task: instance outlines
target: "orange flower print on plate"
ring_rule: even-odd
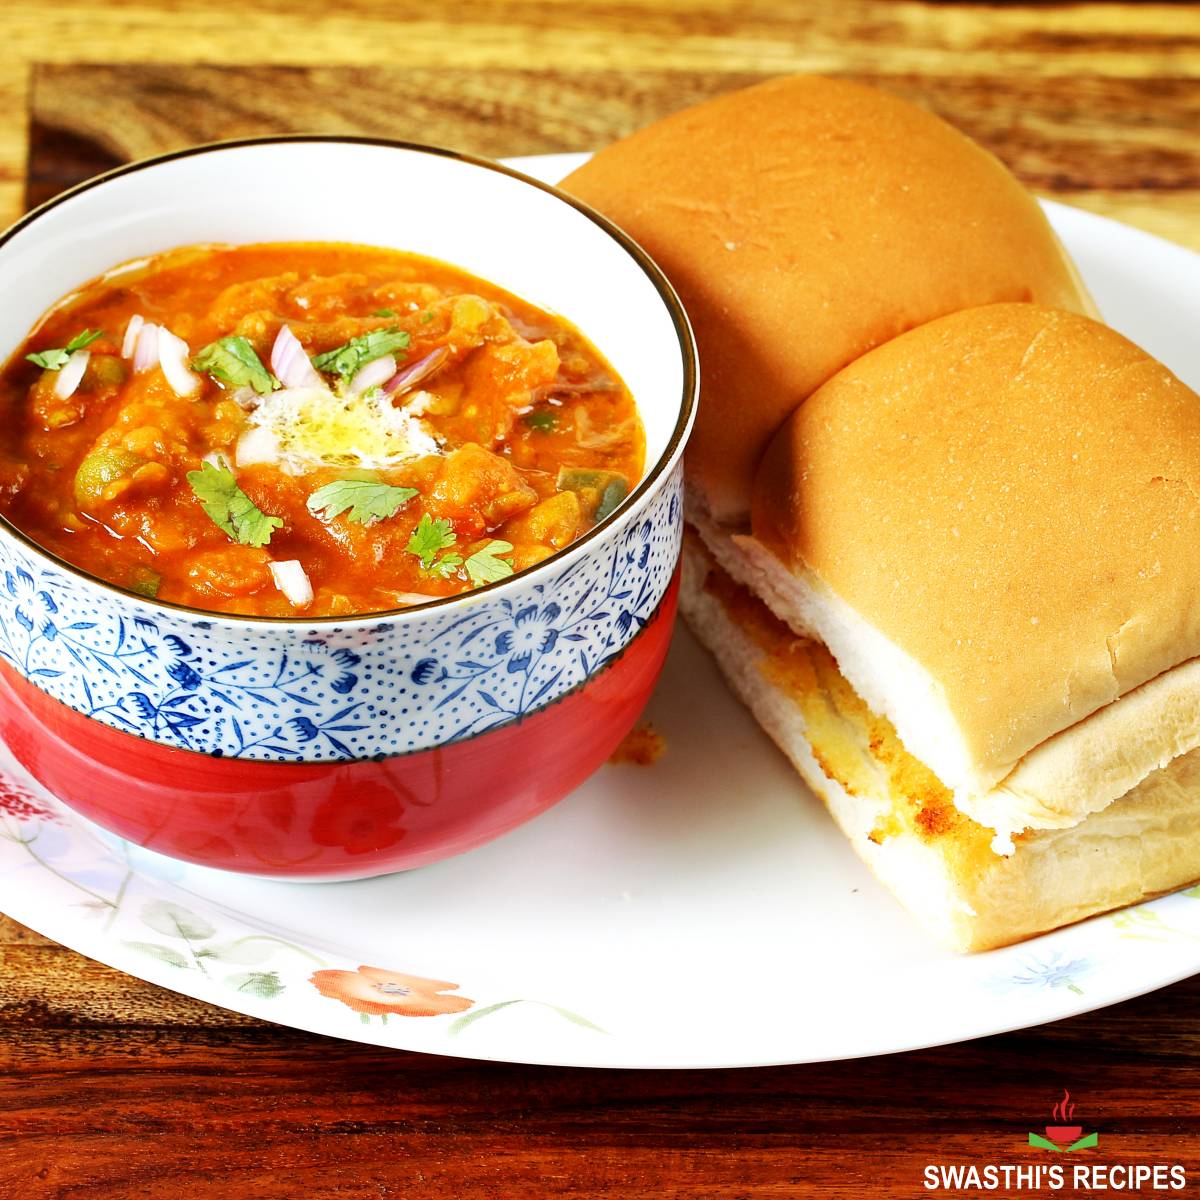
[[[442,994],[457,989],[459,985],[363,965],[355,971],[341,970],[320,970],[311,975],[311,982],[326,997],[338,1000],[360,1014],[385,1016],[391,1014],[414,1017],[435,1016],[463,1012],[473,1005],[474,1001],[463,996]]]

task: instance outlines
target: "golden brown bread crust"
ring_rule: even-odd
[[[658,260],[678,290],[695,327],[703,376],[701,409],[688,451],[689,480],[718,521],[743,525],[748,515],[752,473],[767,442],[793,408],[843,365],[908,328],[958,309],[1004,300],[1037,302],[1073,310],[1088,310],[1072,268],[1037,204],[998,160],[934,115],[880,91],[844,81],[805,76],[778,79],[721,97],[666,118],[603,150],[561,184],[623,226]]]
[[[1200,398],[1148,355],[1110,329],[1083,317],[1028,305],[997,305],[954,314],[905,334],[851,364],[815,393],[781,430],[761,464],[754,497],[754,535],[794,570],[807,570],[929,674],[977,766],[1000,777],[1035,746],[1200,650]]]

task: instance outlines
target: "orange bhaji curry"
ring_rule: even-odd
[[[630,393],[595,349],[571,325],[451,266],[396,251],[332,243],[182,248],[96,281],[51,313],[0,374],[0,512],[40,545],[88,573],[148,596],[207,610],[263,616],[334,616],[380,611],[471,590],[540,562],[603,520],[641,478],[645,436]]]

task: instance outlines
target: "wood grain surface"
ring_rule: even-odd
[[[598,1072],[474,1064],[338,1043],[233,1015],[121,975],[0,918],[0,1198],[244,1197],[669,1197],[918,1196],[926,1162],[1032,1162],[1024,1141],[1067,1085],[1110,1161],[1200,1163],[1200,979],[1070,1022],[955,1047],[846,1064],[721,1072]],[[949,4],[875,0],[502,0],[488,4],[304,0],[64,0],[56,4],[6,0],[0,7],[0,218],[114,163],[200,141],[281,131],[357,132],[434,141],[495,155],[592,148],[684,104],[785,71],[820,71],[878,83],[944,114],[997,153],[1034,188],[1200,249],[1200,6],[1193,4]],[[716,992],[713,1019],[753,1019],[752,993],[731,1013]]]
[[[82,1200],[114,1196],[176,1200],[179,1196],[263,1198],[438,1195],[452,1197],[689,1197],[918,1196],[925,1163],[1033,1163],[1026,1134],[1047,1124],[1050,1106],[1068,1086],[1089,1129],[1099,1129],[1106,1162],[1197,1164],[1200,1123],[1200,979],[1111,1009],[1039,1029],[933,1051],[825,1066],[702,1072],[595,1071],[469,1063],[352,1045],[258,1023],[132,980],[26,934],[0,950],[0,1059],[0,1196]]]

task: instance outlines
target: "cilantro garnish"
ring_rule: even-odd
[[[466,559],[464,566],[473,585],[477,587],[505,578],[513,574],[514,570],[511,560],[499,556],[510,554],[513,550],[513,545],[507,541],[493,540]]]
[[[373,317],[382,318],[394,318],[398,315],[396,311],[390,308],[382,308],[375,311],[372,315]]]
[[[265,367],[249,340],[242,336],[228,336],[219,339],[205,347],[191,359],[191,365],[195,370],[205,372],[221,382],[234,387],[249,386],[260,395],[265,395],[281,386],[280,381]]]
[[[433,319],[433,315],[432,311],[427,310],[421,314],[421,324],[427,324]]]
[[[418,495],[417,489],[390,485],[379,481],[344,479],[327,484],[310,495],[307,502],[308,510],[315,516],[330,520],[348,511],[348,521],[366,524],[392,516],[411,499]]]
[[[406,547],[408,552],[420,558],[422,570],[445,579],[462,565],[462,557],[456,553],[438,554],[457,543],[457,536],[449,521],[443,518],[433,519],[425,512],[415,528]]]
[[[311,361],[318,370],[336,374],[344,379],[349,379],[364,365],[386,355],[407,349],[411,339],[409,334],[393,326],[380,330],[372,331],[354,338],[343,345],[316,356]]]
[[[70,340],[64,348],[53,348],[38,352],[27,354],[26,359],[38,366],[50,370],[59,370],[65,366],[71,354],[88,346],[104,335],[102,330],[91,330],[85,329]]]
[[[283,526],[282,519],[264,514],[237,484],[234,474],[224,464],[217,466],[210,462],[204,462],[200,469],[187,473],[187,480],[204,510],[214,523],[236,542],[260,548],[270,542],[273,531]]]
[[[91,330],[85,329],[69,341],[65,349],[69,353],[85,348],[103,336],[104,330]]]
[[[459,553],[448,552],[441,555],[429,569],[429,573],[439,578],[446,579],[457,573],[464,563],[462,557]]]

